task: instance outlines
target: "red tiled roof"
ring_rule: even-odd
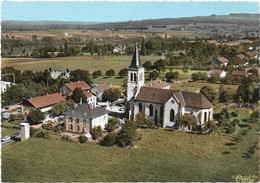
[[[230,61],[224,57],[218,57],[220,58],[217,58],[220,62],[225,63]]]
[[[90,98],[94,95],[92,93],[85,91],[83,92],[87,98]]]
[[[250,52],[246,52],[246,55],[249,57],[254,57],[256,55],[254,53]]]
[[[213,69],[211,73],[212,75],[216,74],[220,74],[224,71],[222,70]]]
[[[239,54],[236,56],[242,60],[245,59],[246,56],[243,54]]]
[[[98,84],[94,84],[94,86],[98,86],[100,89],[104,91],[110,89],[112,86],[112,84],[102,83]]]
[[[81,88],[82,90],[86,90],[92,88],[84,81],[76,81],[78,82],[74,82],[66,83],[66,86],[72,91],[74,91],[75,88]]]
[[[36,108],[40,108],[45,107],[56,104],[60,102],[61,102],[65,101],[65,97],[64,99],[60,94],[56,93],[52,94],[51,94],[38,97],[26,100],[28,101],[28,102]]]
[[[232,75],[237,76],[247,76],[248,75],[246,71],[242,71],[234,70],[232,73]]]

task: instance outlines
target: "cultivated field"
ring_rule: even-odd
[[[133,56],[76,56],[74,57],[60,57],[47,59],[43,58],[35,59],[37,58],[2,58],[2,67],[8,66],[13,67],[20,70],[29,70],[42,71],[51,67],[53,69],[68,69],[72,70],[79,69],[84,69],[92,72],[97,70],[101,70],[104,74],[108,69],[114,69],[118,73],[122,69],[128,67]],[[149,55],[151,56],[142,56],[141,58],[142,64],[146,61],[150,61],[154,62],[162,57],[160,56]]]
[[[98,145],[90,144],[83,144],[54,140],[35,138],[13,144],[2,149],[2,181],[7,182],[35,181],[39,182],[44,181],[103,181],[186,181],[235,181],[234,177],[239,174],[244,175],[253,175],[258,176],[258,152],[254,153],[253,158],[245,158],[244,155],[258,140],[258,136],[259,124],[253,124],[252,128],[236,143],[230,135],[222,135],[215,132],[209,135],[199,135],[187,133],[179,131],[168,131],[163,129],[153,130],[140,130],[139,132],[142,136],[141,140],[136,142],[135,148],[102,147]]]

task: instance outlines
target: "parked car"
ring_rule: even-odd
[[[1,141],[3,142],[11,138],[11,136],[7,135],[6,135],[2,137]]]

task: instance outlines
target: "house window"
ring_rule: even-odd
[[[139,103],[139,112],[142,112],[142,105],[143,104]]]
[[[204,115],[204,122],[207,122],[207,112],[205,112]]]
[[[150,104],[149,109],[149,115],[152,116],[153,116],[153,106],[154,105]]]
[[[69,126],[70,131],[71,130],[73,129],[73,125],[71,123]]]
[[[79,118],[76,118],[76,122],[79,123]]]
[[[174,113],[175,113],[173,109],[171,109],[170,112],[170,121],[174,122],[174,117],[175,117]]]
[[[69,122],[72,122],[73,120],[73,118],[71,117],[69,117]]]
[[[83,122],[86,123],[86,119],[83,119]]]

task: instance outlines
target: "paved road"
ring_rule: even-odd
[[[5,142],[1,142],[1,146],[2,148],[6,146],[15,142],[14,140],[10,139],[6,140]]]

